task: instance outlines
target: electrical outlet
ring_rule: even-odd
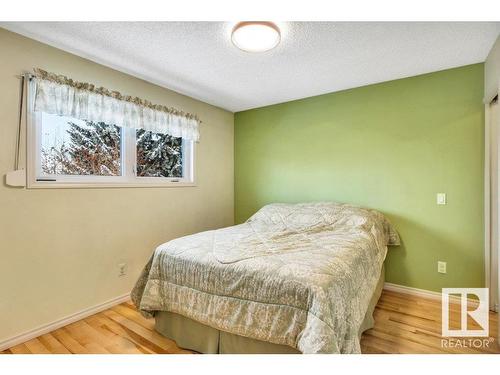
[[[126,275],[127,273],[127,264],[125,263],[122,263],[118,264],[118,276],[121,277]]]
[[[437,205],[446,205],[447,202],[446,197],[446,193],[437,193],[437,196],[436,201]]]
[[[447,271],[446,270],[447,263],[442,261],[438,261],[438,273],[441,273],[446,274]]]

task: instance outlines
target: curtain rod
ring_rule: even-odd
[[[26,78],[31,79],[35,77],[32,73],[23,73],[19,75],[14,76],[17,78],[20,79]]]

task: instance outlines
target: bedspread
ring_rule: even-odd
[[[387,219],[377,211],[339,203],[323,202],[294,204],[271,204],[264,207],[243,224],[221,229],[203,232],[170,241],[158,247],[143,271],[132,293],[132,300],[144,315],[150,317],[157,311],[168,311],[180,314],[220,330],[256,339],[294,347],[304,353],[360,353],[358,332],[379,278],[388,245],[399,245],[399,236]]]

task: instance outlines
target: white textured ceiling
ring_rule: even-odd
[[[282,30],[282,43],[272,51],[252,54],[240,51],[231,44],[230,33],[233,23],[221,22],[3,22],[0,26],[179,92],[231,111],[238,111],[430,72],[484,61],[500,30],[500,23],[491,22],[385,23],[351,22],[286,22],[278,23]]]

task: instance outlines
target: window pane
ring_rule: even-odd
[[[84,121],[66,117],[42,113],[41,150],[41,170],[43,174],[58,175],[84,175],[117,176],[121,175],[121,128],[114,125],[110,125],[100,122]]]
[[[163,134],[155,133],[139,128],[136,132],[137,154],[137,176],[142,177],[182,177],[182,138],[178,138]]]

